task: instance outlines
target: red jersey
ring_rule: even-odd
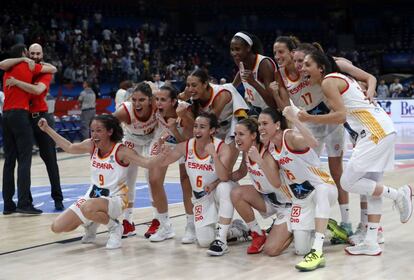
[[[29,68],[28,64],[25,62],[21,62],[13,67],[11,70],[5,72],[3,78],[3,89],[5,96],[4,104],[3,109],[4,112],[14,109],[18,109],[29,110],[29,103],[30,95],[18,87],[14,86],[9,88],[6,85],[6,80],[11,77],[13,77],[21,81],[28,83],[32,83],[33,76],[39,74],[42,68],[41,64],[36,64],[33,73]]]
[[[51,79],[52,81],[52,74],[46,73],[40,73],[42,74],[36,76],[33,80],[33,84],[37,84],[42,83],[46,86],[46,89],[39,95],[30,95],[30,111],[31,113],[38,112],[46,112],[48,111],[48,107],[45,98],[49,90]]]

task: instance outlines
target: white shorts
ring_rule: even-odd
[[[325,145],[328,157],[337,157],[341,156],[344,150],[345,141],[344,140],[344,129],[343,125],[315,125],[313,124],[308,126],[312,133],[318,141],[319,145],[314,149],[317,154],[320,155]]]
[[[315,218],[315,205],[313,201],[313,196],[315,195],[315,191],[312,191],[312,193],[308,195],[309,196],[302,200],[297,199],[293,199],[292,202],[291,214],[290,218],[291,228],[293,231],[298,230],[315,230],[315,224],[314,222]]]
[[[124,204],[122,199],[121,196],[113,196],[105,197],[103,196],[99,198],[102,198],[108,200],[108,213],[107,213],[112,219],[116,219],[122,214],[123,210],[123,204]],[[85,224],[91,221],[86,218],[83,214],[81,210],[81,207],[86,201],[91,199],[89,196],[90,190],[93,188],[89,188],[85,195],[72,204],[69,208],[70,209],[79,217],[81,221]]]
[[[271,216],[276,215],[274,224],[278,225],[283,223],[288,222],[288,221],[290,217],[291,207],[279,207],[274,205],[267,196],[262,194],[262,196],[264,200],[266,208],[266,212],[259,212],[264,219],[271,217]]]
[[[388,135],[382,139],[376,145],[370,138],[370,133],[367,133],[365,137],[361,139],[357,142],[350,159],[348,163],[354,170],[364,172],[382,172],[394,169],[395,147],[395,142],[396,134],[394,133]]]

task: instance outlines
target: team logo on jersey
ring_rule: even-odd
[[[361,139],[365,137],[366,135],[366,131],[364,130],[363,129],[360,133]]]
[[[299,217],[301,213],[301,207],[296,205],[292,207],[291,212],[291,217]]]
[[[110,155],[109,163],[115,163],[114,156],[115,155]]]

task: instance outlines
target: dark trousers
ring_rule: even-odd
[[[38,113],[31,114],[31,121],[35,139],[39,148],[40,157],[41,157],[46,166],[51,186],[51,194],[52,198],[56,201],[62,201],[63,197],[60,183],[59,168],[57,162],[56,150],[55,143],[52,138],[38,127],[38,121],[42,118],[46,119],[50,127],[54,128],[54,120],[50,113],[42,112]]]
[[[17,207],[22,208],[28,207],[32,205],[32,198],[30,190],[31,180],[30,175],[30,171],[32,159],[33,133],[28,111],[22,110],[10,110],[3,113],[3,128],[4,156],[5,158],[3,170],[3,181],[2,192],[5,210],[14,210],[16,206],[12,199],[15,193],[15,188],[14,171],[17,159],[18,164],[17,179],[18,201]]]

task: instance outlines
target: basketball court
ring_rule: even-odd
[[[137,194],[135,204],[134,221],[137,226],[137,235],[123,240],[123,248],[115,250],[106,250],[107,233],[105,225],[98,228],[97,244],[81,244],[80,239],[83,233],[83,226],[71,233],[55,234],[50,230],[50,224],[57,214],[54,210],[53,201],[50,196],[50,187],[45,167],[39,156],[34,156],[32,166],[32,192],[35,206],[46,212],[39,216],[27,216],[19,214],[0,215],[0,279],[191,279],[289,279],[411,279],[414,274],[414,221],[410,220],[407,224],[400,224],[398,211],[393,209],[392,203],[388,200],[384,200],[382,225],[384,229],[385,244],[381,245],[384,251],[380,257],[356,256],[349,256],[344,253],[344,245],[331,245],[327,242],[325,246],[326,267],[309,273],[298,272],[294,267],[302,257],[294,255],[292,245],[279,257],[268,257],[263,254],[253,255],[246,255],[247,242],[236,242],[230,245],[230,252],[222,257],[211,257],[206,254],[206,249],[198,248],[196,244],[183,245],[179,242],[184,233],[185,219],[177,164],[171,165],[168,171],[165,185],[170,206],[169,212],[176,234],[175,238],[159,243],[152,243],[143,236],[152,218],[147,186],[141,169],[136,187]],[[79,196],[83,195],[89,183],[89,155],[75,156],[60,152],[58,156],[64,201],[66,209]],[[414,129],[412,124],[396,124],[398,135],[395,171],[386,173],[385,184],[395,187],[414,181]],[[351,219],[355,228],[359,220],[359,197],[351,193]],[[331,216],[339,220],[339,207],[334,207]],[[260,220],[262,228],[267,228],[271,224],[270,220]],[[347,151],[344,164],[351,153]],[[0,201],[0,209],[3,209],[3,201]],[[242,183],[249,181],[243,178]],[[0,160],[1,167],[4,160]]]

